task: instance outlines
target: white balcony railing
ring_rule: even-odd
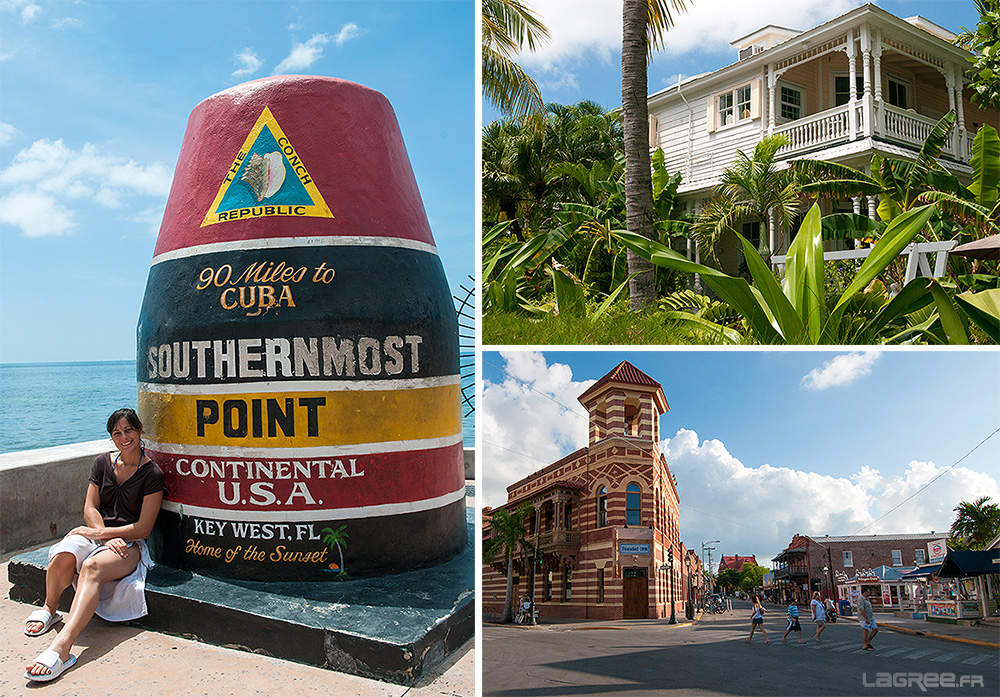
[[[785,124],[775,128],[775,132],[786,136],[790,142],[780,150],[778,154],[788,154],[851,139],[849,112],[849,104],[832,109]]]

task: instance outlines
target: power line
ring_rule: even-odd
[[[998,428],[989,435],[964,455],[957,461],[950,466],[943,470],[910,496],[893,508],[875,520],[859,529],[855,534],[856,535],[883,519],[925,490],[932,484],[953,468],[959,464],[965,459],[999,432],[1000,428]]]

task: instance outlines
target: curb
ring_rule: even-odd
[[[878,628],[885,628],[894,631],[923,636],[950,641],[971,644],[991,648],[1000,649],[1000,643],[996,643],[943,635],[912,629],[889,623],[881,623]]]

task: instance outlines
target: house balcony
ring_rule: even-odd
[[[554,552],[563,552],[571,554],[576,554],[580,548],[580,532],[562,529],[551,530],[538,535],[536,544],[541,553]]]
[[[866,109],[865,100],[857,100],[853,108],[850,103],[814,114],[776,127],[773,133],[785,135],[790,142],[778,151],[778,158],[788,158],[798,155],[815,152],[836,145],[869,137],[906,146],[918,151],[935,125],[937,121],[910,110],[904,110],[883,102],[874,102],[872,109]],[[973,134],[960,130],[955,126],[943,151],[946,157],[964,163],[971,162]]]
[[[781,566],[773,570],[773,576],[775,580],[788,579],[796,577],[808,577],[809,573],[808,566],[804,564],[790,564]]]

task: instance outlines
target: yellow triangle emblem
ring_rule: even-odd
[[[281,129],[269,108],[265,107],[233,161],[200,227],[218,223],[252,218],[277,216],[294,217],[334,217],[293,145]]]

